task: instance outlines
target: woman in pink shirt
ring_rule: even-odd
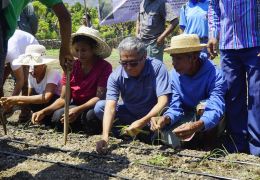
[[[76,33],[72,34],[72,52],[77,59],[74,61],[71,73],[71,78],[70,82],[71,90],[71,101],[69,113],[69,122],[73,130],[82,130],[91,129],[97,130],[89,133],[96,133],[101,130],[101,123],[97,121],[93,109],[97,101],[105,98],[107,80],[112,70],[112,65],[103,59],[111,55],[111,49],[101,38],[98,31],[84,26],[82,26]],[[65,91],[66,77],[64,74],[62,80],[62,89],[60,98],[56,100],[53,104],[33,114],[32,119],[32,123],[41,123],[41,121],[45,116],[54,112],[52,119],[53,123],[58,130],[62,130],[63,128],[65,97]],[[86,129],[82,129],[83,126]]]

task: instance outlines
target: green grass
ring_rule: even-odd
[[[120,59],[119,54],[117,49],[113,49],[113,50],[110,56],[107,58],[106,58],[112,65],[114,70],[119,64],[120,63],[118,63]],[[168,70],[172,69],[172,65],[171,58],[169,54],[165,53],[164,56],[164,62],[166,65],[168,69]],[[48,49],[47,51],[47,55],[49,56],[53,56],[58,58],[59,52],[59,50],[57,49]],[[217,65],[219,66],[220,62],[220,59],[218,55],[214,60],[213,62]],[[54,66],[55,69],[60,69],[58,62],[54,62],[56,63],[52,63],[51,66]]]

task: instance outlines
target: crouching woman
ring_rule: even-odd
[[[5,109],[11,109],[15,105],[23,106],[24,105],[29,105],[30,109],[34,112],[38,111],[52,104],[55,100],[59,98],[61,89],[60,81],[62,74],[46,65],[56,60],[57,62],[57,59],[46,56],[46,48],[41,45],[30,45],[26,47],[25,54],[21,55],[16,59],[13,62],[14,65],[25,65],[30,66],[28,80],[28,86],[29,84],[28,92],[28,96],[18,96],[2,97],[0,101],[1,101]],[[47,125],[49,125],[48,118],[43,122]],[[30,115],[27,115],[26,120],[30,120]]]
[[[77,131],[97,128],[97,123],[93,109],[97,101],[105,97],[107,80],[112,70],[112,65],[103,59],[107,57],[111,54],[111,49],[101,38],[98,31],[87,27],[81,26],[76,33],[72,34],[72,50],[76,59],[73,63],[72,70],[70,76],[71,77],[70,82],[71,100],[69,110],[69,122],[72,130]],[[32,118],[32,122],[36,124],[41,122],[45,116],[54,112],[54,113],[51,119],[52,122],[58,130],[62,130],[64,118],[65,93],[66,83],[66,76],[63,74],[61,96],[53,104],[33,114]],[[97,131],[102,129],[100,127]]]

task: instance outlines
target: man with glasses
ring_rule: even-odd
[[[164,51],[171,55],[174,68],[170,73],[172,94],[168,110],[160,117],[153,117],[151,120],[151,130],[156,131],[160,130],[162,136],[163,142],[174,147],[174,148],[181,145],[180,141],[189,141],[193,139],[190,143],[196,146],[199,145],[209,148],[212,143],[216,143],[216,130],[223,130],[223,126],[218,129],[214,129],[219,123],[224,113],[224,109],[225,105],[224,100],[226,85],[223,77],[221,71],[216,68],[205,56],[200,56],[201,50],[206,47],[206,44],[201,44],[198,35],[194,34],[183,34],[178,36],[174,36],[171,40],[171,46]],[[193,137],[195,133],[199,133],[204,138],[199,141],[193,141],[198,138]],[[202,104],[201,101],[205,101]]]
[[[101,120],[103,119],[103,133],[102,140],[97,143],[97,152],[102,153],[106,151],[107,146],[109,139],[109,133],[112,127],[113,136],[120,137],[120,127],[125,127],[123,133],[136,137],[145,142],[151,142],[151,135],[147,126],[150,121],[151,117],[156,116],[168,105],[168,96],[171,91],[169,83],[169,79],[167,70],[164,64],[160,61],[155,59],[147,58],[145,45],[139,39],[132,37],[128,37],[121,42],[118,48],[120,55],[120,66],[110,75],[107,86],[107,90],[106,101],[99,101],[94,108],[97,117]],[[119,96],[121,96],[123,103],[118,103]],[[147,127],[149,135],[145,135],[147,131],[141,131]]]

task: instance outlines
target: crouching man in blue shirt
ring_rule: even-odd
[[[97,152],[102,153],[106,151],[109,138],[109,133],[112,127],[112,132],[116,137],[119,136],[119,131],[118,126],[129,125],[124,132],[131,136],[141,135],[140,130],[146,128],[152,117],[157,116],[168,104],[168,96],[171,92],[169,77],[166,67],[162,62],[156,59],[151,59],[146,56],[146,47],[138,38],[128,37],[123,40],[119,45],[118,50],[119,48],[120,59],[119,63],[121,64],[110,76],[108,80],[107,88],[106,101],[99,101],[96,105],[94,109],[96,115],[101,121],[103,118],[103,129],[102,140],[97,142],[96,147]],[[118,101],[120,94],[122,99],[123,103],[118,103]]]
[[[171,55],[174,68],[170,73],[172,96],[170,100],[170,104],[168,110],[160,117],[153,117],[151,120],[151,130],[156,131],[160,130],[163,142],[174,147],[180,146],[180,141],[190,141],[195,133],[197,132],[210,130],[218,125],[224,113],[225,104],[224,99],[226,88],[226,84],[220,70],[217,69],[211,62],[211,61],[200,55],[200,52],[207,44],[200,44],[199,37],[194,34],[183,34],[178,36],[172,37],[170,47],[164,50]],[[200,104],[202,100],[205,107],[198,117],[196,106]]]

